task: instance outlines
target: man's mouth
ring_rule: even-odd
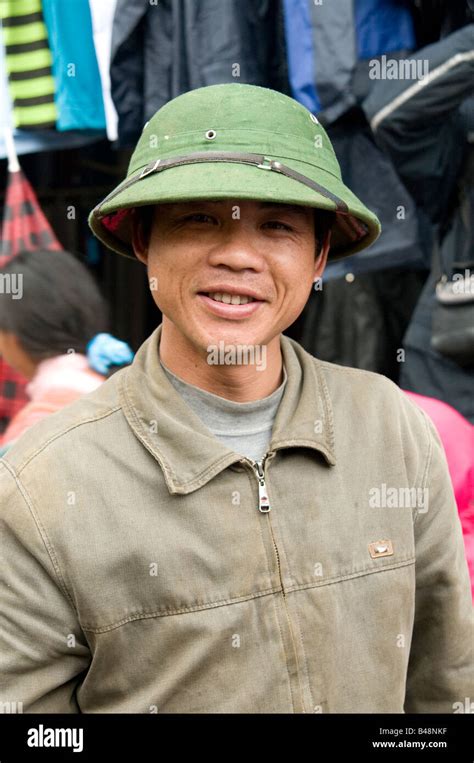
[[[256,301],[254,298],[246,295],[242,295],[226,293],[222,293],[218,292],[210,293],[203,292],[204,295],[213,300],[217,302],[221,302],[225,304],[230,304],[235,305],[246,304],[250,302]]]
[[[207,311],[216,316],[224,319],[237,320],[248,318],[261,308],[265,301],[258,298],[258,295],[254,296],[247,294],[232,293],[224,291],[204,292],[197,293],[198,298]]]

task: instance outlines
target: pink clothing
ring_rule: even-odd
[[[472,596],[474,601],[474,426],[468,421],[456,410],[449,405],[439,400],[403,390],[409,398],[429,415],[436,427],[445,450],[463,532],[466,555],[471,579]]]
[[[30,400],[18,414],[11,421],[0,441],[2,446],[17,439],[24,431],[47,415],[60,409],[83,395],[94,391],[106,378],[92,370],[85,355],[78,353],[69,353],[42,361],[38,366],[34,378],[26,385],[26,392]]]

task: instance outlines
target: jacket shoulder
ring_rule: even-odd
[[[368,404],[369,398],[373,402],[379,399],[384,400],[388,403],[398,404],[404,407],[407,402],[409,410],[420,411],[419,407],[414,405],[399,386],[385,375],[372,371],[342,365],[311,357],[317,368],[323,375],[330,392],[336,393],[342,390],[350,397],[363,395],[361,399]]]
[[[349,367],[318,359],[313,357],[313,361],[325,382],[335,418],[348,420],[351,418],[355,426],[363,418],[367,430],[373,432],[375,436],[399,439],[404,451],[422,457],[431,451],[433,438],[439,442],[439,436],[432,421],[425,411],[412,400],[408,396],[397,384],[384,375],[371,371]]]
[[[17,474],[40,452],[61,440],[67,439],[67,445],[64,441],[64,448],[72,449],[74,436],[81,428],[106,418],[122,408],[119,397],[119,388],[121,376],[127,369],[121,369],[108,379],[95,390],[82,396],[59,410],[46,416],[34,424],[17,439],[12,444],[2,458]]]

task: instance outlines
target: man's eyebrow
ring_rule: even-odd
[[[308,212],[308,207],[302,206],[303,205],[290,204],[275,202],[271,202],[263,201],[265,202],[260,202],[259,206],[262,208],[266,208],[297,213],[298,214],[307,216]]]

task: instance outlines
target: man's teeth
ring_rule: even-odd
[[[216,301],[234,305],[245,304],[249,302],[255,301],[253,297],[246,296],[242,295],[238,295],[226,293],[209,293],[209,297]]]

